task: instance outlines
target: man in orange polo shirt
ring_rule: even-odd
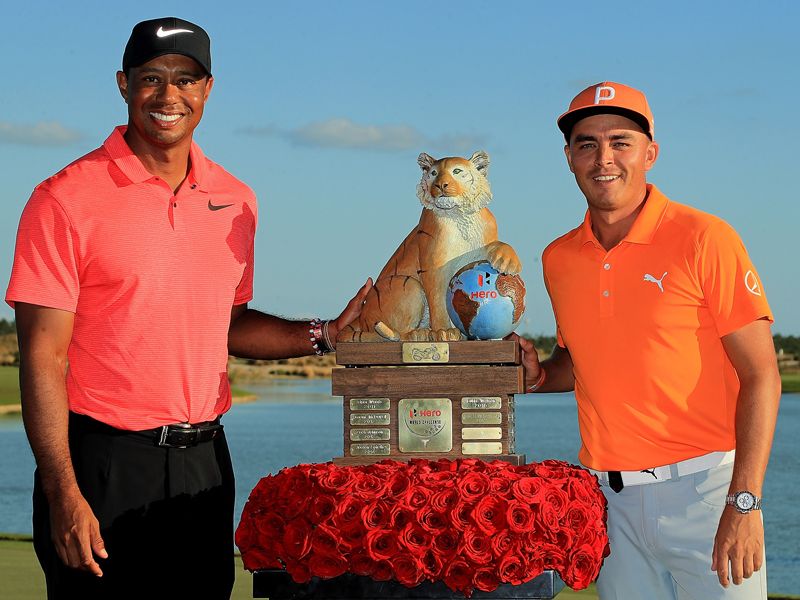
[[[212,88],[210,41],[202,27],[173,17],[137,23],[126,46],[116,84],[128,108],[128,125],[116,128],[102,145],[36,187],[21,217],[13,269],[6,300],[15,309],[20,348],[22,405],[25,426],[37,463],[34,486],[34,543],[46,579],[49,598],[229,598],[233,583],[233,472],[220,418],[232,405],[226,367],[228,355],[267,359],[316,354],[330,349],[339,329],[359,315],[369,280],[335,321],[290,321],[251,310],[257,204],[252,190],[204,156],[192,137]]]
[[[564,135],[566,160],[589,206],[582,224],[550,244],[543,253],[544,276],[556,319],[558,342],[551,357],[540,364],[532,343],[520,339],[529,390],[539,392],[575,390],[582,443],[580,461],[596,473],[608,501],[608,521],[611,551],[597,581],[601,599],[766,598],[761,492],[778,410],[780,382],[770,329],[772,317],[760,280],[736,232],[721,219],[670,200],[645,178],[658,156],[650,107],[642,92],[615,82],[601,82],[579,93],[557,123]]]

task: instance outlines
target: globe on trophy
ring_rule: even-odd
[[[519,323],[525,308],[525,286],[520,276],[501,273],[486,260],[472,262],[459,269],[450,281],[447,291],[447,307],[449,316],[456,327],[470,340],[486,340],[501,339],[512,333]]]

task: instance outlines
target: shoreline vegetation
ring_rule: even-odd
[[[254,401],[257,396],[239,387],[280,378],[330,378],[333,369],[337,368],[335,354],[329,354],[321,357],[312,356],[269,361],[250,360],[230,358],[228,368],[232,394],[232,402],[236,404]],[[0,319],[0,415],[21,413],[18,377],[18,359],[17,340],[11,325],[7,321]],[[782,393],[787,394],[800,394],[800,337],[774,335],[782,384]],[[552,348],[556,338],[545,336],[533,338],[538,348]],[[540,359],[548,356],[546,351],[540,350]],[[13,332],[7,331],[10,325]]]

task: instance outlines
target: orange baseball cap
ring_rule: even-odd
[[[639,124],[652,141],[654,137],[654,119],[648,103],[644,93],[634,88],[614,82],[601,82],[588,87],[577,95],[570,104],[567,112],[563,113],[557,120],[558,127],[564,134],[568,142],[572,129],[576,122],[583,118],[596,114],[617,114],[627,117]]]

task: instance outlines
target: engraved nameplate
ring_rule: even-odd
[[[390,413],[350,413],[350,424],[353,425],[373,426],[382,425],[390,425]]]
[[[384,441],[390,439],[390,430],[387,428],[372,428],[368,429],[350,429],[350,437],[351,441]]]
[[[390,455],[390,443],[354,443],[350,445],[350,456],[379,456]]]
[[[462,445],[462,454],[469,455],[497,455],[502,454],[502,442],[464,442]]]
[[[462,428],[462,440],[498,440],[502,439],[502,430],[498,427],[471,427],[471,428]]]
[[[414,399],[401,399],[398,403],[398,448],[400,452],[449,452],[452,448],[452,404],[449,398],[416,398]]]
[[[502,413],[498,412],[462,412],[462,424],[467,425],[502,425]]]
[[[445,342],[407,342],[402,344],[402,363],[449,363],[449,344]]]
[[[390,398],[350,398],[350,410],[367,410],[371,411],[388,410],[390,409]]]
[[[502,407],[502,401],[501,397],[463,397],[461,401],[462,409],[465,410],[476,410],[499,409]]]

